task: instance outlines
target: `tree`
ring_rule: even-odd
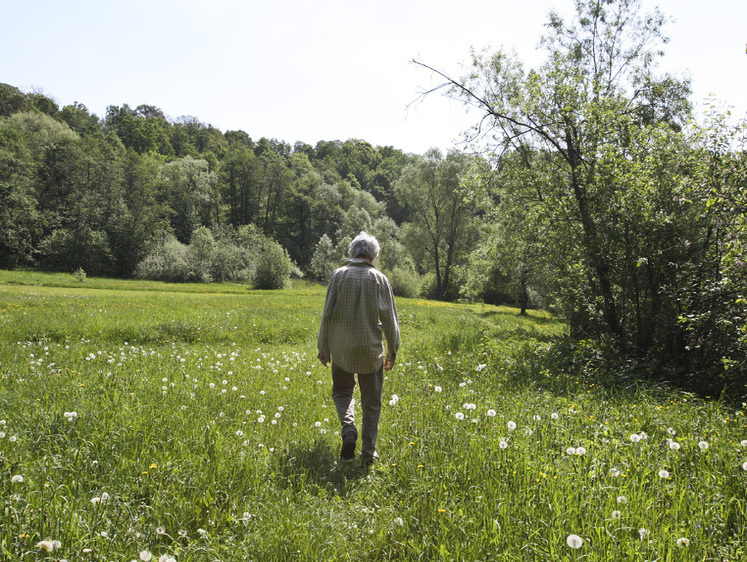
[[[466,155],[452,150],[444,159],[439,150],[431,149],[425,156],[406,168],[397,183],[395,189],[399,200],[411,209],[411,221],[403,226],[405,244],[413,256],[420,256],[420,265],[435,274],[434,298],[446,299],[452,289],[452,274],[459,259],[467,254],[476,241],[475,207],[462,186],[462,179],[468,171],[471,163]]]
[[[661,32],[665,19],[659,12],[639,17],[639,0],[577,0],[575,21],[568,26],[558,14],[551,14],[543,44],[547,49],[548,59],[540,68],[525,73],[521,63],[501,52],[488,57],[474,56],[472,74],[464,80],[456,80],[440,72],[449,94],[476,108],[483,116],[475,132],[490,145],[497,158],[509,152],[542,154],[544,180],[525,189],[536,189],[544,223],[555,244],[551,250],[564,258],[555,264],[558,278],[572,277],[574,281],[554,293],[575,327],[586,333],[607,333],[621,351],[632,342],[640,342],[642,323],[636,323],[637,311],[625,308],[630,304],[620,297],[631,291],[629,271],[639,257],[620,246],[620,219],[641,200],[629,196],[630,181],[652,152],[635,148],[650,132],[659,138],[679,131],[689,116],[688,85],[669,76],[657,78],[652,71],[665,39]],[[679,190],[676,162],[670,179],[661,174],[650,187],[660,194]],[[621,182],[618,166],[625,166],[626,181]],[[649,315],[661,304],[648,301]],[[655,243],[652,235],[646,243]]]

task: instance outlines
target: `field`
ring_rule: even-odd
[[[331,397],[330,373],[316,360],[316,336],[325,288],[301,282],[284,291],[258,292],[241,285],[167,285],[0,271],[0,552],[6,560],[377,560],[743,560],[747,541],[747,423],[743,412],[711,399],[650,385],[584,380],[546,369],[542,351],[565,332],[563,324],[540,312],[521,317],[509,308],[398,299],[403,344],[396,368],[387,377],[379,440],[380,461],[367,470],[357,462],[338,462],[339,429]]]

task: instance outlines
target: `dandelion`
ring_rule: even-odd
[[[615,468],[611,468],[609,472],[610,476],[615,477],[621,476],[620,475],[621,473],[619,469]]]
[[[746,440],[742,440],[740,443],[741,446],[747,448],[747,438]]]
[[[505,449],[508,447],[508,443],[506,440],[502,439],[501,439],[499,443],[499,448],[504,449]]]
[[[35,544],[36,548],[42,549],[49,553],[55,549],[55,543],[59,543],[59,541],[44,540]]]
[[[667,429],[667,431],[670,435],[675,436],[677,431],[670,427],[670,428]]]
[[[319,428],[322,425],[320,421],[316,421],[318,422],[315,422],[315,427]]]
[[[618,510],[614,510],[611,515],[612,519],[620,519],[622,515],[622,512]]]
[[[680,449],[680,445],[679,443],[674,441],[670,441],[669,444],[669,448],[674,451],[678,450]]]
[[[402,518],[400,517],[396,517],[393,522],[397,525],[399,526],[403,526],[404,524],[404,522]]]
[[[577,448],[576,449],[575,454],[580,456],[586,454],[586,449],[583,447],[579,447]]]
[[[742,465],[743,470],[747,471],[747,461],[745,461]]]
[[[465,415],[461,412],[457,412],[455,415],[455,418],[458,420],[464,420]]]
[[[636,443],[640,442],[641,439],[640,436],[636,433],[630,435],[630,441],[634,443]]]
[[[496,415],[496,411],[493,409],[489,409],[487,412],[487,416],[491,417],[495,417]]]
[[[156,528],[156,534],[161,535],[165,535],[166,533],[164,527],[160,526]]]
[[[666,470],[663,469],[658,472],[658,476],[662,479],[667,479],[670,477],[670,473]]]
[[[152,554],[147,550],[144,550],[139,553],[139,559],[144,562],[150,562],[152,558]]]
[[[12,475],[11,482],[14,483],[20,483],[24,482],[24,477],[21,475],[14,475],[13,477]]]
[[[641,540],[645,540],[649,536],[649,532],[648,530],[644,528],[640,528],[638,531],[639,535]]]
[[[513,430],[516,429],[517,426],[515,422],[511,421],[510,421],[508,422],[507,423],[507,427],[509,430]]]
[[[442,387],[439,386],[435,386],[434,389],[434,391],[438,393],[442,392]]]
[[[559,419],[559,415],[557,413],[553,412],[550,417],[551,417],[551,419],[555,420]]]
[[[574,534],[571,534],[567,536],[566,542],[569,547],[573,549],[578,549],[582,547],[583,543],[583,539],[579,536]]]
[[[539,415],[534,415],[533,418],[534,421],[541,421],[541,416]]]
[[[566,450],[566,454],[570,456],[571,455],[575,455],[576,453],[576,449],[573,447],[568,447]]]
[[[159,557],[158,562],[176,562],[176,559],[170,556],[166,555],[163,555]]]
[[[103,492],[101,495],[100,500],[103,502],[105,502],[109,500],[110,499],[110,495],[106,492]]]
[[[617,503],[622,504],[626,504],[627,502],[627,497],[625,496],[618,496],[617,499]]]
[[[683,548],[688,547],[690,543],[689,539],[685,537],[682,537],[677,540],[677,546],[681,548]]]
[[[641,432],[640,431],[639,436],[641,440],[646,440],[648,437],[646,433],[645,432]]]
[[[709,445],[706,441],[700,441],[698,444],[699,448],[704,451],[708,449]]]

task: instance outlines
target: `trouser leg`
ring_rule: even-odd
[[[333,381],[332,397],[337,411],[338,417],[342,427],[341,432],[341,436],[343,440],[349,437],[353,439],[357,439],[357,429],[355,425],[355,400],[353,395],[355,386],[355,379],[354,375],[345,371],[333,363],[331,368]]]
[[[370,374],[359,375],[358,380],[360,387],[361,395],[362,417],[362,444],[361,457],[370,459],[372,460],[376,455],[376,446],[381,409],[383,381],[383,365],[377,372]]]

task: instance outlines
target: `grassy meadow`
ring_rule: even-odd
[[[540,312],[521,317],[510,308],[398,299],[403,343],[396,368],[387,375],[379,439],[379,462],[367,470],[356,461],[338,462],[340,440],[328,371],[316,360],[316,336],[325,288],[301,282],[284,291],[253,291],[242,285],[173,285],[0,271],[0,558],[11,560],[540,560],[741,560],[747,546],[747,421],[742,410],[672,389],[622,382],[611,386],[547,370],[541,351],[564,333],[565,325]]]

